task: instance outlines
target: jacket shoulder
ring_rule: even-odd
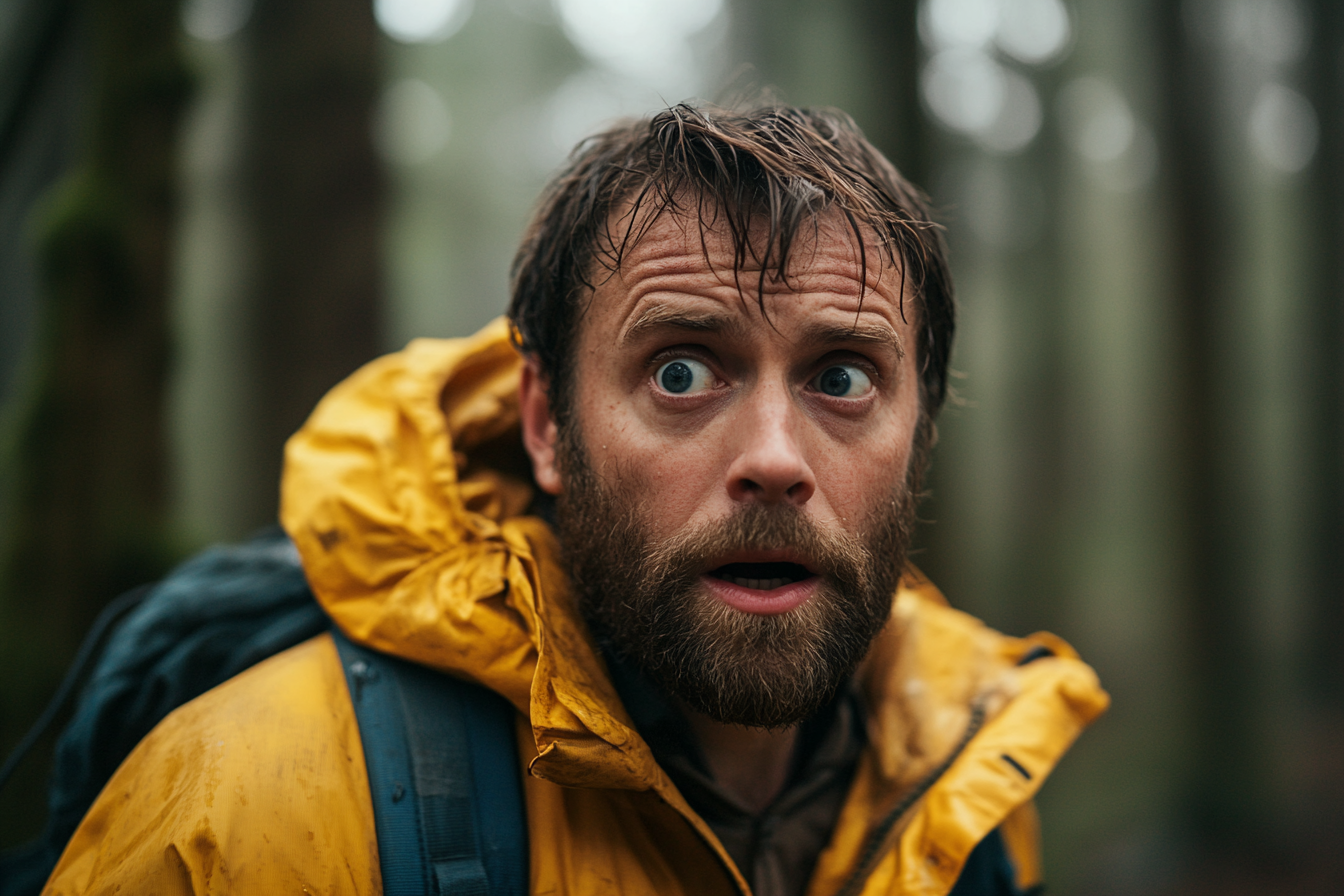
[[[285,892],[380,893],[376,839],[363,752],[341,665],[330,635],[324,634],[270,658],[172,712],[141,742],[112,777],[67,845],[44,894]]]

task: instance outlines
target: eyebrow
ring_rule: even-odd
[[[745,333],[746,326],[737,315],[730,316],[715,312],[698,312],[659,304],[640,315],[621,337],[622,343],[628,343],[648,331],[667,328],[696,332],[740,336]],[[905,357],[905,349],[899,334],[889,327],[869,324],[816,324],[806,328],[800,341],[813,345],[844,344],[859,344],[893,349],[899,360]]]
[[[899,334],[888,326],[865,324],[837,325],[820,324],[807,328],[802,339],[808,343],[822,345],[836,343],[843,343],[867,345],[890,348],[896,352],[898,359],[903,359],[905,355],[905,348]]]
[[[621,338],[621,342],[630,342],[648,331],[667,328],[705,333],[739,335],[744,334],[745,326],[739,318],[714,312],[701,312],[664,305],[657,305],[643,312],[625,332]]]

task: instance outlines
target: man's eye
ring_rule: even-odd
[[[667,392],[675,394],[686,394],[705,390],[712,384],[713,375],[705,363],[689,358],[678,358],[662,365],[655,374],[654,378],[657,385]]]
[[[845,364],[828,367],[819,374],[814,381],[815,388],[825,394],[835,397],[858,397],[867,393],[871,386],[871,379],[856,365]]]

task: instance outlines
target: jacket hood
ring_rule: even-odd
[[[532,773],[563,784],[648,789],[656,766],[621,705],[571,603],[567,583],[556,562],[555,536],[540,519],[523,515],[533,492],[518,432],[517,392],[521,362],[500,319],[470,339],[415,341],[401,351],[368,364],[329,393],[286,447],[280,519],[299,550],[309,582],[320,604],[350,638],[373,648],[477,682],[503,695],[532,721],[539,755]]]
[[[466,340],[415,340],[403,351],[371,362],[329,393],[286,447],[280,519],[299,550],[313,592],[332,619],[354,641],[487,686],[508,698],[531,722],[537,750],[531,774],[566,786],[654,790],[682,804],[625,711],[575,607],[550,528],[526,512],[534,486],[519,434],[517,394],[522,360],[508,339],[508,323],[501,318]],[[893,615],[859,673],[868,704],[870,742],[847,813],[876,814],[955,751],[978,713],[988,720],[923,800],[946,811],[917,815],[909,825],[955,826],[967,852],[1015,806],[1027,801],[1074,738],[1108,703],[1093,674],[1061,640],[1047,634],[1011,639],[948,607],[935,588],[911,567],[894,598]],[[820,862],[819,873],[853,864],[859,844],[838,836]],[[901,862],[902,874],[940,875],[936,861]],[[902,836],[901,844],[935,842],[946,853],[946,831]],[[848,824],[840,829],[867,831],[871,823]],[[1048,659],[1018,666],[1035,653]]]

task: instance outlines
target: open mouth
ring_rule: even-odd
[[[726,564],[708,572],[709,576],[731,583],[740,587],[761,590],[772,590],[814,577],[804,566],[795,563],[785,562],[742,562]]]

